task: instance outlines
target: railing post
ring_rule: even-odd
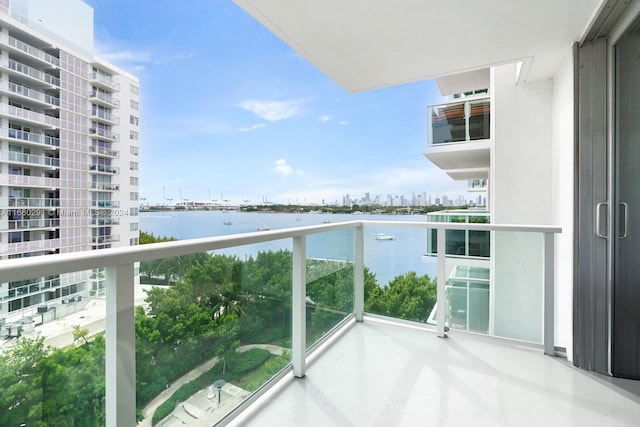
[[[437,333],[438,337],[446,338],[447,336],[445,326],[446,304],[445,292],[446,260],[445,254],[446,250],[446,229],[438,229],[437,232],[437,314]]]
[[[354,312],[356,321],[361,322],[363,321],[364,307],[364,225],[355,226],[355,249],[354,272]]]
[[[306,368],[305,364],[306,346],[306,236],[297,236],[293,238],[293,246],[292,287],[292,355],[293,373],[296,377],[300,378],[304,377]]]
[[[136,386],[134,301],[134,263],[106,267],[106,316],[105,323],[106,345],[105,363],[106,401],[106,427],[132,426],[136,425]]]
[[[544,353],[553,356],[555,345],[554,331],[555,323],[555,285],[554,281],[555,273],[555,235],[552,233],[543,233],[544,239],[544,297],[543,316],[544,320],[543,335]]]

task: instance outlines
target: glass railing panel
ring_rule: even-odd
[[[137,408],[153,424],[188,419],[194,424],[213,425],[290,362],[291,338],[291,299],[292,267],[291,239],[270,242],[140,263],[141,283],[154,283],[153,287],[142,285],[147,291],[136,311]],[[161,393],[165,396],[154,411],[148,403]],[[193,373],[193,380],[183,379],[187,373]],[[221,385],[220,391],[214,384]]]
[[[0,284],[0,300],[7,309],[0,316],[0,425],[6,426],[57,425],[69,425],[69,420],[73,420],[73,425],[105,425],[105,343],[104,334],[105,300],[88,297],[87,272],[78,272],[54,276],[35,278],[19,282]]]
[[[466,129],[464,103],[456,103],[447,105],[435,106],[430,107],[431,132],[432,138],[431,143],[435,144],[466,141]]]
[[[492,280],[493,304],[494,309],[493,318],[493,333],[498,336],[542,344],[543,309],[544,249],[543,235],[539,233],[509,232],[494,232],[495,257],[493,263],[495,272]]]
[[[306,345],[308,349],[339,323],[353,313],[354,285],[354,229],[345,229],[309,235],[307,239],[307,260],[306,264],[307,296]]]
[[[418,248],[426,248],[427,232],[425,228],[388,227],[366,226],[365,231],[365,312],[427,323],[436,301],[436,280],[437,266],[435,258],[424,256],[424,252]]]
[[[468,131],[470,140],[490,139],[490,103],[488,99],[484,99],[482,100],[477,100],[469,101],[469,114]]]
[[[489,97],[477,99],[463,100],[456,102],[451,102],[447,104],[428,106],[429,145],[434,145],[438,144],[490,139],[490,124],[491,106]]]
[[[448,256],[465,257],[477,257],[488,258],[490,255],[490,248],[491,232],[482,230],[446,230],[446,253]],[[438,230],[429,228],[426,255],[435,257],[437,254],[437,238]]]

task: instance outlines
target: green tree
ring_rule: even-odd
[[[436,282],[427,275],[419,276],[414,272],[410,272],[396,277],[386,286],[378,290],[369,287],[365,297],[365,310],[375,313],[399,318],[426,322],[436,300]]]
[[[230,319],[218,325],[215,331],[216,340],[214,352],[216,356],[222,364],[222,375],[225,375],[227,367],[229,366],[230,360],[232,360],[236,353],[237,348],[240,346],[240,342],[238,338],[238,321],[230,315]]]

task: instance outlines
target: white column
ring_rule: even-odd
[[[292,355],[293,375],[300,378],[304,377],[306,368],[305,364],[306,346],[306,236],[298,236],[293,238],[292,294]]]
[[[136,386],[134,305],[134,263],[106,267],[106,352],[105,356],[106,362],[106,427],[136,426]]]
[[[543,318],[544,320],[543,333],[544,353],[548,355],[554,355],[555,341],[554,335],[555,321],[555,285],[554,281],[555,273],[555,235],[552,233],[544,233],[544,287]]]
[[[362,225],[355,227],[355,249],[354,272],[354,312],[356,321],[363,322],[364,304],[364,226]]]
[[[446,308],[445,291],[446,259],[445,255],[446,249],[446,230],[442,229],[438,229],[437,232],[437,314],[437,336],[443,338],[447,337],[445,329],[445,320]]]

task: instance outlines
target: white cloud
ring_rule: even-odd
[[[348,124],[348,122],[344,120],[343,120],[338,123],[343,126],[344,126]]]
[[[277,121],[289,118],[297,115],[301,113],[302,102],[299,100],[277,101],[268,101],[248,100],[239,104],[239,107],[253,113],[264,120],[273,121]]]
[[[285,158],[274,161],[275,167],[271,170],[281,175],[285,178],[294,173],[297,175],[302,175],[305,173],[299,170],[295,170],[292,166],[288,164]]]
[[[319,117],[319,120],[323,122],[327,122],[331,120],[332,118],[331,116],[327,115],[323,115]]]
[[[240,132],[245,132],[255,130],[257,129],[266,127],[266,124],[262,123],[258,124],[251,125],[250,127],[248,127],[238,128],[237,131]]]
[[[189,59],[196,55],[190,52],[173,54],[167,54],[168,49],[164,48],[131,49],[127,47],[122,47],[120,42],[104,43],[96,42],[96,51],[99,57],[115,64],[137,64],[132,67],[136,70],[144,70],[145,66],[140,64],[147,63],[153,63],[158,64],[179,61]]]

